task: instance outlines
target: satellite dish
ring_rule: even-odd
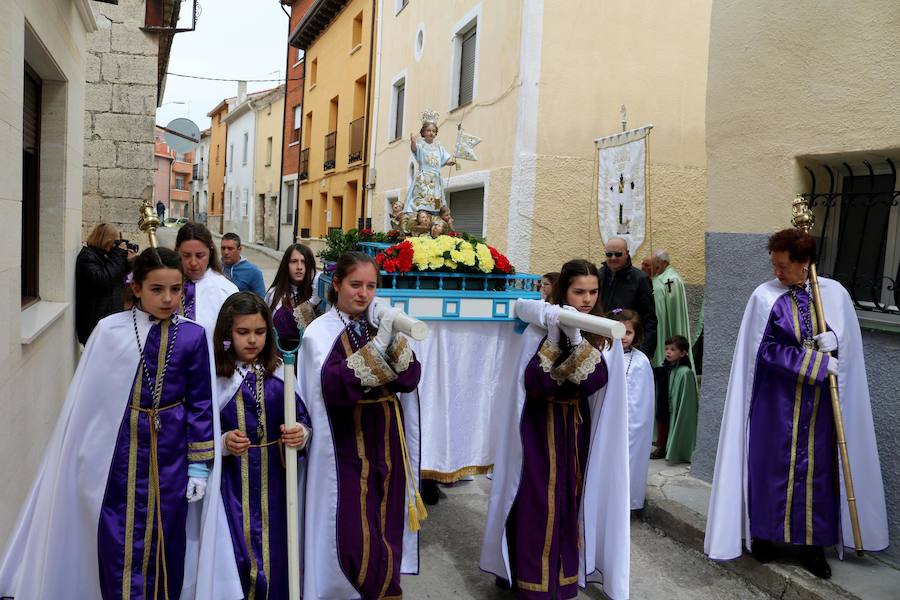
[[[200,129],[194,122],[186,118],[177,118],[169,122],[169,123],[164,129],[164,137],[166,142],[171,149],[178,153],[187,153],[193,151],[195,147],[200,141]]]

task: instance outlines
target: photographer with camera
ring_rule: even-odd
[[[75,273],[75,317],[77,337],[81,344],[85,344],[100,319],[123,310],[123,295],[125,290],[126,278],[131,268],[131,262],[139,247],[123,239],[120,231],[110,224],[100,223],[93,230],[88,237],[76,260]]]

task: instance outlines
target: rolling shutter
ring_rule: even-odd
[[[475,62],[475,51],[477,39],[477,27],[473,27],[470,31],[463,35],[460,62],[460,69],[459,90],[458,105],[461,106],[472,102],[473,97]]]
[[[452,213],[455,230],[480,237],[483,232],[484,217],[483,210],[484,188],[475,188],[451,193],[448,196],[448,205]]]

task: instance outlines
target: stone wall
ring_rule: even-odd
[[[140,29],[144,21],[144,0],[120,0],[118,5],[92,2],[100,29],[88,36],[85,103],[85,142],[82,237],[86,237],[96,223],[105,222],[119,226],[124,236],[144,247],[148,244],[145,236],[136,229],[141,201],[153,198],[154,154],[154,129],[158,89],[157,81],[159,44],[157,35],[144,33]]]

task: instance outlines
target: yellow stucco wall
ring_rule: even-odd
[[[838,164],[847,159],[861,169],[861,160],[900,155],[900,125],[897,86],[900,70],[896,47],[898,20],[897,3],[891,0],[874,0],[863,3],[802,3],[785,14],[782,4],[766,0],[752,3],[730,3],[712,12],[713,34],[710,43],[709,87],[707,120],[709,165],[708,228],[714,232],[745,233],[770,233],[790,225],[790,205],[796,193],[808,191],[808,180],[802,168],[803,164]]]
[[[375,133],[376,147],[373,163],[378,173],[372,206],[373,225],[379,226],[384,222],[387,206],[386,191],[397,192],[404,198],[408,188],[408,171],[410,159],[409,134],[419,134],[422,112],[427,108],[441,113],[438,141],[450,152],[454,150],[458,124],[462,122],[465,130],[485,139],[476,149],[478,162],[461,161],[461,170],[444,168],[443,177],[451,176],[450,190],[455,179],[477,171],[489,172],[486,218],[488,240],[502,249],[506,237],[507,203],[515,137],[516,101],[522,3],[518,0],[450,0],[440,3],[440,11],[432,2],[411,2],[394,16],[391,2],[387,2],[381,35],[382,39],[378,111]],[[458,23],[478,13],[478,59],[475,93],[471,104],[451,110],[452,39]],[[394,141],[389,130],[393,79],[405,72],[406,82],[402,137]],[[416,59],[416,37],[421,24],[423,28],[423,43],[420,58]]]
[[[257,121],[255,159],[255,194],[278,195],[281,183],[281,155],[283,131],[284,103],[283,90],[281,95],[274,98],[270,98],[271,102],[262,103],[261,107],[257,110]],[[270,136],[272,140],[271,164],[266,165],[267,151],[267,141]]]
[[[217,216],[221,217],[224,205],[224,181],[226,157],[226,148],[227,126],[220,120],[227,112],[227,107],[223,104],[220,111],[210,114],[211,119],[210,132],[210,144],[208,168],[209,173],[208,190],[209,190],[207,211],[209,216]]]
[[[711,0],[664,3],[648,1],[577,0],[563,4],[545,4],[537,145],[539,157],[534,204],[534,227],[532,231],[531,271],[550,270],[573,256],[586,256],[600,262],[602,253],[594,191],[594,138],[621,131],[620,106],[625,103],[629,128],[654,124],[649,140],[649,195],[651,207],[649,235],[642,248],[631,250],[636,262],[653,247],[666,248],[687,283],[703,283],[706,183],[705,114],[706,80]]]
[[[351,0],[306,51],[305,60],[306,66],[301,147],[310,149],[308,180],[300,184],[299,205],[300,227],[311,227],[311,237],[325,236],[328,227],[342,226],[344,230],[356,227],[364,195],[363,182],[364,161],[349,163],[349,125],[354,117],[365,115],[365,102],[362,103],[362,113],[354,114],[355,83],[361,78],[366,78],[366,90],[371,85],[368,79],[371,32],[372,2],[368,0]],[[334,97],[338,98],[335,168],[324,170],[325,136],[331,131],[330,104]],[[353,44],[354,20],[362,12],[359,46]],[[335,212],[335,197],[341,197],[343,202],[343,220]],[[312,112],[311,127],[305,116]],[[356,186],[355,198],[346,197],[354,192],[352,185]],[[309,211],[308,199],[312,201],[312,212]]]

